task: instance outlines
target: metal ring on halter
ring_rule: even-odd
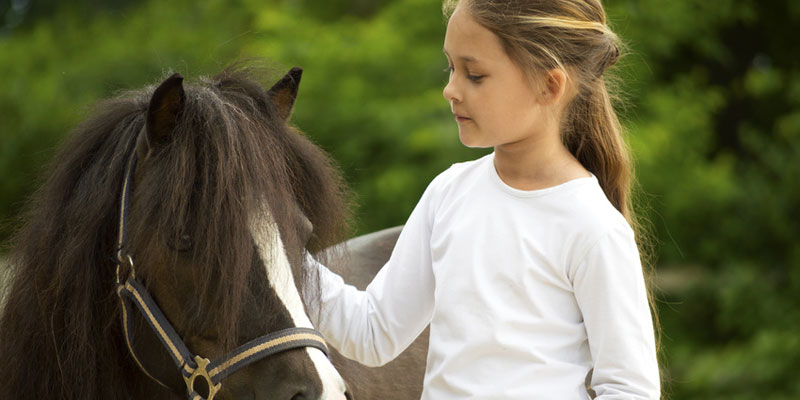
[[[197,393],[194,387],[195,378],[201,377],[205,380],[208,388],[208,396],[205,397],[205,400],[213,400],[217,393],[221,388],[221,382],[215,385],[208,371],[208,367],[211,361],[198,355],[195,355],[195,360],[197,367],[189,377],[183,377],[187,387],[188,394],[192,396]]]
[[[133,258],[128,254],[129,255],[126,255],[128,263],[127,262],[129,269],[130,273],[130,277],[135,278],[136,278]],[[119,284],[120,282],[120,269],[121,263],[118,262],[116,268],[116,283]]]

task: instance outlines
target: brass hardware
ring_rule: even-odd
[[[197,366],[190,377],[184,377],[188,392],[190,394],[194,392],[194,382],[197,377],[202,377],[206,380],[209,392],[205,400],[213,400],[216,394],[221,389],[221,383],[214,385],[207,369],[207,368],[211,361],[198,355],[195,355],[195,361]]]
[[[134,262],[131,256],[128,253],[127,257],[130,274],[130,278],[131,277],[135,279],[136,277],[135,273]],[[116,283],[119,284],[120,282],[120,268],[121,264],[117,262],[116,269]]]
[[[130,269],[130,276],[135,279],[136,278],[134,264],[132,257],[128,254],[127,257],[129,263]]]

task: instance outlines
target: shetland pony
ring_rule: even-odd
[[[400,229],[396,228],[349,241],[349,258],[325,249],[345,238],[349,216],[343,181],[329,158],[288,123],[302,72],[294,68],[268,91],[251,78],[260,71],[233,66],[215,77],[185,85],[181,76],[172,76],[159,85],[128,92],[101,103],[90,117],[73,131],[51,163],[45,181],[34,196],[13,241],[5,278],[0,280],[0,376],[4,399],[185,399],[186,385],[154,332],[137,313],[133,323],[133,345],[139,353],[140,368],[126,344],[114,287],[121,188],[130,154],[137,154],[139,165],[134,176],[125,250],[135,258],[136,273],[191,351],[213,359],[262,334],[296,326],[311,326],[299,298],[315,298],[316,276],[303,266],[305,250],[345,272],[346,281],[363,288],[388,258]],[[428,335],[424,334],[405,353],[382,368],[366,368],[329,349],[332,361],[350,384],[350,390],[317,349],[292,349],[263,359],[227,377],[216,399],[326,400],[340,398],[410,400],[420,398]]]
[[[120,322],[120,306],[115,291],[116,243],[121,187],[128,159],[135,153],[138,158],[127,225],[126,251],[131,255],[137,275],[190,350],[209,358],[219,357],[239,345],[268,332],[309,324],[299,293],[315,283],[303,267],[304,252],[320,250],[345,238],[348,216],[342,180],[327,156],[288,124],[301,73],[295,68],[268,91],[249,78],[245,68],[231,68],[212,78],[185,85],[181,76],[173,75],[158,86],[129,92],[101,103],[91,116],[74,130],[52,161],[46,180],[34,196],[21,227],[12,241],[0,328],[0,397],[11,399],[186,399],[186,384],[154,332],[137,313],[131,334],[143,368],[139,368],[127,347]],[[323,353],[315,348],[296,348],[267,357],[231,375],[224,382],[217,399],[345,399],[345,384]],[[157,385],[144,371],[166,384]]]

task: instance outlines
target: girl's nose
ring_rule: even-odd
[[[458,91],[453,82],[453,79],[449,79],[447,84],[443,90],[443,97],[447,100],[451,102],[458,102],[461,100]]]

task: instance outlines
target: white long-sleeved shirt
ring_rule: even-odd
[[[504,184],[495,171],[492,154],[477,160],[454,165],[432,181],[406,223],[389,261],[364,292],[345,284],[340,277],[321,265],[322,308],[315,325],[343,355],[368,365],[382,365],[399,355],[430,323],[430,341],[422,398],[426,400],[461,399],[588,399],[584,377],[594,367],[591,384],[599,399],[655,399],[661,397],[652,323],[639,256],[632,231],[622,215],[609,203],[595,177],[581,178],[541,190],[521,191]]]

